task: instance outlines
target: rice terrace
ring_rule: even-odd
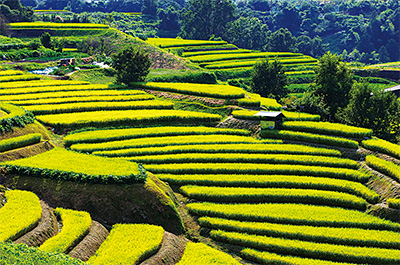
[[[256,264],[299,265],[400,265],[400,33],[400,3],[396,0],[329,0],[325,1],[271,0],[102,0],[96,1],[6,0],[0,2],[0,184],[0,264],[68,265],[73,264],[111,265],[122,264],[162,265]]]

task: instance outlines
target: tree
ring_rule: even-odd
[[[144,0],[143,2],[142,9],[142,13],[145,15],[147,15],[151,16],[156,17],[157,15],[158,2],[155,0]]]
[[[146,77],[150,70],[151,61],[147,53],[143,49],[132,46],[127,47],[119,50],[118,52],[111,55],[113,61],[112,66],[116,71],[118,83],[123,83],[127,85],[132,82],[137,82],[144,81]]]
[[[286,96],[288,92],[287,86],[288,82],[287,77],[285,74],[285,70],[282,64],[277,60],[271,62],[267,60],[262,61],[254,65],[252,74],[251,79],[251,84],[253,92],[257,93],[264,97],[270,97],[278,99],[282,98]]]
[[[342,61],[342,57],[328,52],[320,59],[318,65],[315,69],[316,76],[313,85],[313,94],[321,96],[328,107],[333,118],[339,108],[343,108],[349,103],[349,93],[353,85],[353,75],[350,69]]]
[[[356,126],[368,128],[372,129],[377,136],[388,140],[394,140],[400,133],[400,103],[394,94],[392,93],[381,90],[374,90],[365,82],[361,83],[356,83],[351,90],[351,97],[349,103],[340,114],[341,120],[346,123]]]
[[[212,36],[221,37],[225,31],[228,23],[234,20],[235,5],[231,0],[190,0],[181,15],[181,21],[182,25],[180,35],[182,38],[193,39],[208,39]]]
[[[43,47],[47,48],[52,49],[53,45],[52,41],[51,36],[48,32],[46,32],[42,34],[40,38],[41,44],[42,42]]]
[[[267,38],[267,43],[264,47],[265,51],[282,52],[295,52],[296,50],[295,43],[296,45],[296,38],[292,36],[291,32],[287,29],[280,28],[280,29],[270,34]]]

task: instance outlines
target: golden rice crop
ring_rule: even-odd
[[[221,251],[215,249],[203,243],[199,243],[187,242],[184,253],[181,259],[176,265],[183,265],[206,264],[210,264],[231,265],[238,265],[242,263],[240,263],[228,254]]]
[[[375,139],[366,140],[362,141],[361,145],[365,148],[374,151],[383,152],[381,153],[387,154],[394,157],[398,159],[400,159],[400,145],[394,144],[390,142],[380,139],[373,138]]]

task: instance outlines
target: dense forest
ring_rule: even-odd
[[[328,50],[334,53],[342,54],[345,61],[359,61],[365,63],[380,63],[399,60],[400,54],[399,36],[400,24],[400,2],[396,0],[381,1],[363,0],[344,0],[323,2],[319,1],[281,1],[259,0],[240,1],[224,0],[196,0],[186,1],[160,0],[104,0],[96,1],[64,0],[57,1],[21,0],[22,5],[31,6],[37,9],[67,9],[77,13],[86,12],[143,12],[143,21],[153,23],[150,30],[144,32],[150,36],[169,37],[178,35],[184,38],[204,39],[221,38],[240,47],[264,51],[287,51],[300,52],[317,57],[322,55]]]

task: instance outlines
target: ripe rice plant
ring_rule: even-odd
[[[145,164],[160,164],[183,163],[250,163],[273,164],[307,165],[312,166],[318,166],[337,167],[354,169],[358,169],[359,167],[358,163],[353,160],[342,158],[322,156],[307,155],[267,154],[257,154],[235,153],[228,154],[224,152],[219,153],[208,154],[202,153],[190,153],[172,154],[162,155],[136,156],[130,157],[129,160]]]
[[[324,227],[300,225],[294,225],[258,222],[248,222],[209,217],[201,217],[199,220],[199,224],[203,227],[218,230],[230,231],[243,233],[285,238],[324,243],[345,245],[358,246],[363,246],[399,249],[400,243],[400,233],[391,231],[381,230],[372,230],[356,228],[350,228]]]
[[[182,53],[181,57],[187,57],[189,60],[193,58],[193,57],[206,55],[225,54],[247,53],[251,53],[252,52],[251,50],[241,49],[237,49],[235,50],[214,50],[198,51],[186,52]]]
[[[268,109],[269,110],[280,110],[282,109],[282,105],[281,105],[274,99],[273,99],[262,97],[258,94],[254,93],[245,93],[253,100],[260,101],[260,105]]]
[[[5,103],[1,103],[0,101],[0,110],[1,110],[7,113],[8,114],[0,118],[0,134],[14,130],[13,129],[13,127],[18,127],[22,128],[23,127],[27,124],[33,123],[35,119],[32,113],[31,113],[20,107],[15,106],[11,104]]]
[[[56,114],[67,113],[72,113],[92,111],[119,110],[139,110],[150,109],[154,110],[159,109],[173,109],[173,103],[164,101],[156,100],[142,100],[144,101],[110,102],[88,102],[72,103],[52,105],[38,105],[26,106],[25,108],[30,111],[36,115]]]
[[[391,198],[387,199],[387,201],[388,207],[396,209],[400,209],[400,199],[396,198]]]
[[[175,110],[123,110],[121,111],[97,111],[89,112],[71,113],[47,115],[42,115],[36,116],[36,119],[49,126],[60,129],[65,128],[71,128],[76,129],[84,127],[98,127],[125,126],[128,124],[133,127],[136,126],[142,126],[145,124],[149,124],[153,125],[170,123],[172,120],[176,123],[189,123],[206,124],[218,122],[222,117],[219,115],[191,111]]]
[[[253,204],[230,204],[204,202],[200,203],[189,203],[187,206],[190,212],[199,216],[217,217],[244,221],[267,222],[284,224],[318,226],[343,227],[396,231],[400,232],[400,224],[376,217],[356,210],[352,210],[335,207],[299,204],[277,203]]]
[[[16,190],[6,190],[5,193],[5,197],[7,201],[4,206],[0,210],[0,241],[11,241],[16,239],[32,229],[36,226],[40,219],[42,214],[42,208],[38,197],[34,193],[26,191]]]
[[[9,23],[9,27],[10,26],[12,30],[25,29],[61,29],[65,28],[80,29],[108,29],[109,27],[108,25],[89,23],[64,23],[42,22],[17,22],[15,23]]]
[[[285,111],[281,111],[285,116],[284,120],[292,120],[313,121],[317,121],[321,120],[319,115],[314,115],[306,113],[298,113]],[[232,113],[233,117],[240,119],[257,120],[263,120],[263,116],[253,116],[259,112],[260,111],[242,110],[233,110]]]
[[[318,243],[287,239],[253,235],[231,232],[226,232],[218,230],[212,230],[209,235],[216,240],[246,247],[254,248],[267,251],[275,251],[283,254],[292,255],[298,255],[304,257],[317,259],[323,257],[328,260],[343,262],[363,263],[374,264],[400,264],[400,250],[379,248],[346,246],[322,243]]]
[[[40,142],[41,140],[42,135],[39,133],[35,133],[33,134],[29,134],[21,136],[3,140],[0,140],[0,152],[5,152],[10,150],[19,148],[35,144]]]
[[[134,128],[122,129],[103,130],[87,131],[70,134],[64,137],[64,143],[68,146],[79,143],[95,143],[111,141],[132,139],[137,138],[157,137],[164,136],[193,135],[223,134],[230,135],[239,135],[250,136],[249,130],[206,127],[189,127],[169,126],[167,127]]]
[[[398,182],[400,182],[400,165],[398,165],[392,162],[381,159],[372,155],[368,155],[366,158],[366,164],[371,167],[378,171],[391,177]]]
[[[136,101],[146,101],[156,99],[153,95],[119,95],[91,96],[87,96],[75,97],[52,98],[38,99],[34,100],[30,100],[8,101],[20,106],[41,105],[59,104],[78,103],[86,103],[105,102],[113,102]],[[2,98],[0,96],[0,101]]]
[[[325,191],[309,189],[295,189],[273,188],[253,188],[231,187],[193,186],[181,186],[180,191],[187,197],[201,201],[205,201],[223,203],[229,202],[232,203],[268,203],[298,203],[322,205],[326,205],[360,210],[362,211],[366,210],[367,204],[365,200],[356,196],[344,193],[329,191]]]
[[[394,144],[384,140],[373,138],[375,139],[366,140],[362,141],[361,144],[364,148],[374,151],[382,152],[383,153],[394,157],[398,159],[400,159],[400,146],[396,144]]]
[[[156,252],[160,247],[164,234],[164,229],[159,226],[144,224],[115,224],[113,227],[109,235],[96,252],[86,263],[93,265],[108,264],[138,264],[142,261]]]
[[[242,53],[236,54],[238,53],[228,54],[214,54],[202,55],[189,58],[189,60],[195,63],[208,63],[212,62],[225,61],[234,60],[236,61],[248,59],[271,58],[279,58],[279,61],[283,57],[285,58],[282,60],[301,59],[308,58],[308,56],[304,56],[298,53],[278,52],[280,53],[272,52],[254,52],[250,53]]]
[[[153,45],[158,46],[162,48],[183,47],[188,46],[197,46],[216,45],[220,45],[227,44],[227,42],[225,41],[216,41],[196,40],[177,39],[175,38],[149,38],[148,37],[147,42]]]
[[[259,100],[255,100],[250,98],[241,98],[237,100],[239,106],[257,107],[260,107],[261,102]]]
[[[192,153],[220,153],[265,154],[288,154],[329,156],[340,157],[341,155],[340,151],[331,149],[319,148],[300,145],[280,144],[279,145],[279,140],[276,140],[278,143],[269,142],[257,143],[258,142],[241,144],[207,144],[191,145],[193,144],[174,146],[153,147],[143,148],[132,148],[120,150],[102,151],[96,151],[92,154],[114,157],[118,157],[122,156],[129,157],[134,156],[157,155]],[[71,137],[73,139],[74,134],[72,134],[70,139],[68,136],[64,138],[65,144],[69,145]]]
[[[212,70],[228,69],[235,68],[240,68],[253,67],[260,60],[242,60],[238,61],[221,61],[217,63],[213,63],[205,65],[204,68]],[[311,58],[306,58],[284,59],[279,59],[278,61],[282,63],[284,65],[290,65],[294,66],[299,65],[306,65],[304,64],[311,65],[316,65],[317,61],[316,59],[309,57]]]
[[[174,83],[152,82],[144,82],[142,83],[131,83],[131,87],[137,87],[147,89],[158,90],[191,95],[210,97],[216,98],[233,99],[244,98],[245,91],[238,87],[227,85],[204,84],[184,83]]]
[[[288,265],[286,264],[295,265],[317,265],[315,264],[322,265],[356,265],[358,264],[352,263],[336,262],[332,261],[317,259],[305,258],[296,256],[284,255],[278,255],[278,254],[265,251],[259,251],[254,249],[248,248],[243,248],[240,253],[246,259],[261,263],[266,264],[273,262],[273,264],[280,265]]]
[[[87,234],[91,225],[92,221],[89,213],[82,211],[71,210],[69,209],[56,208],[55,212],[61,219],[62,223],[62,227],[61,232],[47,240],[38,248],[41,250],[52,252],[56,252],[67,253]]]
[[[207,135],[192,135],[174,136],[156,137],[133,139],[118,141],[113,141],[101,143],[85,143],[72,145],[70,148],[77,151],[82,152],[88,152],[123,149],[132,148],[155,147],[169,146],[178,145],[182,145],[211,144],[246,143],[263,143],[258,140],[254,138],[246,136],[235,135],[215,134],[211,134]]]
[[[41,78],[37,75],[29,74],[22,74],[24,75],[20,75],[4,76],[0,76],[0,83],[7,82],[25,81],[38,80]]]
[[[218,175],[192,175],[194,174],[186,175],[157,174],[157,177],[164,181],[178,186],[189,185],[219,186],[230,187],[245,187],[268,188],[290,188],[313,189],[322,190],[343,192],[355,195],[363,198],[369,202],[374,204],[379,201],[379,195],[360,183],[352,181],[337,179],[290,175]]]
[[[64,86],[66,85],[48,86],[37,86],[27,87],[17,88],[3,89],[0,91],[0,95],[13,95],[26,94],[39,93],[50,92],[71,91],[93,90],[106,90],[115,89],[115,87],[110,88],[108,85],[97,84],[89,85],[86,84],[82,85],[76,85],[72,86],[70,85]]]
[[[0,83],[0,88],[8,89],[17,88],[34,87],[55,86],[66,86],[71,85],[69,86],[82,85],[89,85],[90,83],[86,81],[80,81],[60,80],[34,80],[36,81],[24,82],[16,82]]]
[[[371,137],[372,135],[372,130],[363,128],[346,125],[343,124],[324,122],[293,121],[283,122],[282,128],[288,130],[307,132],[322,134],[332,135],[339,136],[356,138]]]
[[[23,75],[24,73],[23,71],[17,70],[7,70],[3,71],[0,71],[0,76],[8,76]]]
[[[150,171],[157,174],[159,173],[182,174],[261,174],[268,175],[272,174],[283,175],[299,175],[323,177],[342,179],[361,182],[363,183],[367,182],[370,177],[368,173],[361,172],[356,170],[350,169],[327,167],[296,165],[257,164],[241,163],[188,163],[186,164],[148,164],[144,167]]]
[[[290,140],[295,141],[299,141],[308,142],[327,145],[358,149],[358,142],[356,141],[338,137],[322,135],[317,134],[313,133],[300,132],[287,130],[270,130],[262,130],[260,135],[264,138],[270,138]]]
[[[75,259],[61,253],[51,253],[44,251],[39,250],[37,247],[29,247],[24,244],[20,244],[8,243],[0,242],[0,260],[6,264],[41,264],[64,265],[83,265],[87,264],[78,259]]]
[[[64,180],[98,183],[128,183],[143,182],[147,179],[147,174],[140,165],[121,159],[114,159],[94,156],[73,152],[60,148],[55,148],[50,151],[26,158],[13,161],[1,162],[10,173],[22,173],[26,175]]]
[[[231,265],[237,265],[241,264],[231,256],[221,251],[215,249],[203,243],[198,243],[188,242],[185,248],[184,253],[181,259],[176,265],[182,265],[205,264],[210,264]]]

